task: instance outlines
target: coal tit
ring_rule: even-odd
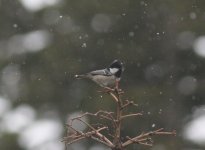
[[[90,79],[102,87],[107,88],[105,87],[112,88],[118,88],[118,84],[121,78],[121,75],[124,69],[123,67],[123,63],[122,62],[118,60],[114,60],[110,65],[109,67],[105,68],[106,69],[92,71],[88,73],[80,75],[75,75],[75,78],[80,79],[85,78]]]

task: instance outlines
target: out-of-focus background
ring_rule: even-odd
[[[92,112],[102,109],[110,111],[115,109],[113,101],[105,94],[101,95],[95,91],[101,89],[95,84],[85,80],[76,80],[72,77],[76,74],[103,68],[108,65],[116,58],[122,60],[126,68],[122,79],[121,86],[125,92],[124,97],[134,101],[140,105],[136,108],[131,108],[129,112],[143,112],[144,116],[140,118],[130,119],[123,123],[122,135],[131,137],[143,131],[152,130],[163,127],[167,130],[177,129],[177,137],[169,137],[155,138],[155,145],[150,148],[136,145],[130,146],[129,150],[139,149],[162,150],[205,150],[205,0],[199,0],[119,0],[114,1],[106,0],[0,0],[0,150],[65,150],[64,144],[60,142],[65,133],[65,125],[69,118],[87,111]],[[87,140],[74,144],[67,149],[76,150],[107,150],[107,148],[92,141]],[[85,128],[82,124],[76,123],[76,127],[81,130]]]

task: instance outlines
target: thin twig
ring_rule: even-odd
[[[112,142],[105,136],[98,132],[98,130],[97,130],[92,126],[88,123],[78,118],[78,120],[85,124],[86,125],[92,130],[95,131],[95,135],[99,137],[99,138],[103,140],[107,143],[111,145],[112,145]]]
[[[161,129],[158,129],[154,131],[152,131],[145,133],[140,134],[140,135],[130,139],[123,143],[122,146],[125,147],[133,143],[135,143],[139,142],[140,139],[144,138],[148,138],[149,136],[158,135],[176,135],[176,132],[175,131],[169,132],[162,132],[163,128],[159,128]]]
[[[116,103],[118,103],[118,99],[115,94],[114,94],[111,92],[108,93],[112,96]]]
[[[121,120],[126,118],[129,117],[138,116],[142,116],[142,114],[140,113],[132,113],[134,114],[130,114],[122,116],[121,116],[120,120],[121,118]]]
[[[110,120],[113,113],[114,115],[114,112],[111,112],[100,110],[99,111],[95,113],[91,113],[87,112],[79,116],[73,118],[70,120],[75,120],[79,118],[82,118],[86,116],[97,116],[95,117],[100,116],[101,113],[106,115],[110,117]]]
[[[131,105],[136,106],[137,108],[138,104],[134,103],[134,101],[124,100],[127,102],[123,105],[122,105],[121,109],[123,109]]]
[[[101,128],[96,130],[96,131],[92,131],[84,133],[80,132],[77,133],[78,134],[77,136],[75,132],[74,134],[73,134],[70,136],[69,137],[71,138],[70,142],[67,138],[67,137],[63,139],[65,140],[62,140],[66,142],[66,144],[71,144],[78,141],[90,136],[93,134],[95,134],[97,130],[97,132],[100,132],[102,130],[107,129],[107,127],[103,127]],[[73,139],[72,137],[72,135],[73,135]],[[72,126],[71,128],[73,129]]]
[[[114,146],[113,143],[108,143],[101,140],[93,136],[91,136],[92,139],[105,145],[111,148],[115,147]]]

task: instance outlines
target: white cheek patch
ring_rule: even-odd
[[[112,74],[114,74],[120,70],[117,68],[111,68],[109,69]]]

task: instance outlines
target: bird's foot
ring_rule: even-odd
[[[124,91],[122,89],[116,88],[115,87],[114,91],[119,94],[124,94]]]
[[[116,80],[115,87],[114,89],[116,93],[121,94],[125,93],[124,92],[123,90],[119,88],[119,82],[120,81]]]

